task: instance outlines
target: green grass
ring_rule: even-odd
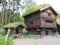
[[[39,39],[39,38],[27,35],[24,35],[23,38],[28,39]]]
[[[7,45],[12,45],[13,37],[9,37],[7,41]]]
[[[30,39],[37,39],[39,38],[29,35],[28,32],[25,30],[23,30],[23,38]]]
[[[5,40],[6,36],[4,30],[5,29],[0,28],[0,45],[5,45]],[[8,39],[6,45],[12,45],[12,43],[13,37],[12,36],[8,37]]]
[[[4,42],[5,36],[0,35],[0,45],[4,45]]]

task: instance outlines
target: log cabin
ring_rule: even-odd
[[[29,34],[44,35],[48,35],[56,33],[57,29],[56,20],[57,13],[56,12],[52,7],[53,6],[47,5],[43,5],[41,8],[37,7],[38,9],[35,10],[30,12],[30,13],[25,14],[23,17],[25,21],[26,27],[27,30]]]
[[[14,22],[16,23],[10,23],[6,25],[3,26],[3,27],[5,30],[5,34],[7,34],[9,28],[10,30],[10,35],[21,35],[22,37],[24,25],[23,24],[19,22]]]

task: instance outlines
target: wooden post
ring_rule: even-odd
[[[5,39],[5,45],[6,45],[7,39],[8,41],[8,37],[10,33],[10,29],[9,28]]]
[[[56,28],[56,36],[58,36],[58,30]]]
[[[52,35],[52,31],[49,31],[49,35]]]
[[[42,32],[42,36],[45,36],[45,28],[43,28]]]

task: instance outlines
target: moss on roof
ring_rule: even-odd
[[[40,5],[32,6],[26,10],[23,14],[23,16],[25,16],[33,12],[38,10],[39,9],[43,8],[49,5],[50,4],[42,4]]]
[[[16,22],[14,23],[10,23],[3,26],[3,28],[11,28],[14,27],[12,28],[19,26],[17,25],[21,25],[25,27],[24,23]]]

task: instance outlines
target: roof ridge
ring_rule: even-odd
[[[40,11],[41,11],[52,6],[49,5],[45,7],[40,9]]]

